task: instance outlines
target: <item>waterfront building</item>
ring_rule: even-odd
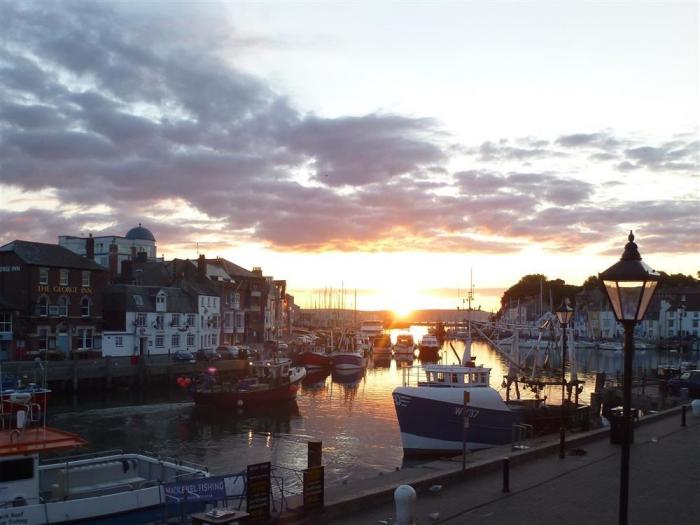
[[[204,334],[198,329],[205,321],[196,302],[199,297],[176,287],[144,286],[117,284],[108,287],[104,293],[104,309],[103,356],[144,356],[170,354],[180,350],[194,352],[201,348],[201,338]]]
[[[102,292],[109,279],[108,273],[102,266],[59,245],[16,240],[0,247],[0,302],[3,306],[0,315],[2,338],[2,359],[67,358],[96,353],[101,350],[102,336]]]
[[[139,223],[136,227],[130,229],[124,236],[112,235],[94,237],[90,234],[86,237],[64,235],[58,236],[59,244],[77,254],[93,260],[105,268],[109,269],[113,277],[120,271],[123,260],[136,260],[137,254],[144,253],[148,260],[153,261],[157,260],[157,250],[155,237],[152,232]]]

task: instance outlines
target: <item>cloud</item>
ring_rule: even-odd
[[[0,53],[0,188],[12,186],[28,191],[50,190],[59,204],[54,209],[2,210],[3,242],[20,237],[52,242],[60,234],[122,234],[140,220],[154,231],[161,247],[189,246],[199,241],[213,247],[254,241],[281,250],[433,250],[502,253],[536,241],[559,250],[563,228],[572,247],[599,241],[602,219],[627,222],[627,203],[600,199],[599,191],[615,181],[594,184],[576,169],[564,169],[561,163],[574,162],[626,171],[690,173],[697,169],[697,139],[693,134],[656,144],[614,136],[610,131],[543,137],[483,140],[474,145],[457,143],[436,120],[382,112],[331,118],[300,112],[284,94],[276,92],[266,81],[236,68],[237,56],[276,42],[236,32],[216,4],[172,4],[167,12],[148,4],[65,2],[0,2],[0,24],[4,29]],[[666,217],[666,228],[677,228],[684,249],[694,248],[690,226],[698,224],[692,208],[662,201],[635,220],[648,226],[655,244],[663,248],[669,236],[656,218]]]

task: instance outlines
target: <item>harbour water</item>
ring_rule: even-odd
[[[306,468],[308,440],[323,441],[323,453],[327,485],[379,475],[402,466],[403,457],[391,391],[402,382],[403,368],[409,365],[392,360],[383,367],[370,362],[361,376],[344,376],[327,373],[307,377],[294,404],[250,413],[202,410],[189,401],[186,393],[177,387],[155,392],[117,390],[100,394],[81,392],[79,397],[51,399],[48,417],[49,424],[80,434],[90,442],[89,450],[122,449],[126,451],[149,451],[205,465],[215,474],[238,472],[250,464],[267,461],[277,466],[298,470]],[[601,371],[613,374],[622,370],[622,352],[613,350],[577,349],[576,354],[580,379],[587,381],[580,399],[587,401],[594,384],[594,373]],[[472,351],[478,362],[492,368],[491,385],[503,393],[501,383],[508,368],[507,360],[485,343],[473,342]],[[635,370],[652,372],[665,356],[648,348],[635,354]],[[560,352],[551,350],[549,377],[559,377]],[[456,362],[455,356],[447,342],[441,353],[448,362]],[[426,331],[426,327],[415,327],[409,329],[417,342]],[[560,388],[542,392],[556,403],[560,396]],[[452,342],[457,354],[462,355],[463,343]],[[407,330],[392,330],[392,340],[398,335]]]

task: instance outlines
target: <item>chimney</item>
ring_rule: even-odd
[[[126,281],[131,281],[133,278],[133,262],[129,260],[124,260],[121,264],[121,272],[122,278]]]
[[[253,267],[251,272],[257,276],[261,277],[263,276],[261,267]]]
[[[86,240],[86,258],[90,260],[94,260],[94,237],[93,239],[91,232]]]
[[[204,254],[200,254],[198,258],[197,264],[198,274],[201,278],[206,278],[206,274],[207,266],[206,259]]]
[[[114,279],[118,272],[118,247],[113,240],[109,247],[108,264],[109,262],[109,270],[111,278]]]

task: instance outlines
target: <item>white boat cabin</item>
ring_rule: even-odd
[[[490,379],[490,368],[486,368],[480,365],[478,367],[471,362],[467,366],[455,365],[432,365],[424,366],[426,380],[418,383],[419,386],[447,387],[459,388],[474,387],[488,387]]]

